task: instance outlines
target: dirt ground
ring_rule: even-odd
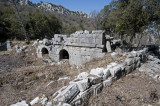
[[[111,54],[106,54],[105,58],[101,59],[94,59],[90,62],[80,67],[74,66],[69,65],[68,60],[65,60],[59,63],[60,64],[56,63],[52,66],[51,63],[46,63],[42,60],[44,59],[39,59],[36,57],[36,53],[35,48],[34,48],[30,45],[29,45],[26,52],[18,53],[16,53],[14,49],[12,52],[0,52],[0,99],[1,101],[0,106],[5,106],[16,103],[22,100],[26,100],[28,103],[36,97],[39,96],[45,95],[50,100],[52,96],[57,90],[66,85],[68,85],[69,81],[70,81],[75,78],[75,76],[82,72],[90,72],[91,69],[99,67],[103,67],[105,68],[109,63],[117,60],[118,61],[121,59],[112,59],[110,55]],[[71,78],[67,80],[59,80],[57,79],[62,78],[67,77]]]
[[[109,53],[102,59],[93,59],[93,61],[89,62],[84,65],[80,67],[74,66],[69,65],[68,60],[65,60],[62,62],[51,65],[50,63],[46,63],[41,59],[37,59],[35,48],[29,45],[26,52],[20,53],[15,53],[15,49],[11,52],[0,52],[0,106],[7,106],[11,104],[14,104],[25,99],[28,103],[36,97],[39,96],[45,95],[49,100],[53,99],[52,96],[54,93],[62,87],[68,85],[69,81],[74,80],[75,76],[82,72],[89,72],[92,68],[102,67],[106,68],[108,64],[115,61],[120,62],[125,57],[121,57],[113,59]],[[89,100],[87,105],[96,106],[115,106],[119,105],[124,106],[122,105],[128,106],[132,105],[133,106],[138,105],[136,106],[147,104],[155,104],[158,102],[160,87],[159,83],[155,82],[148,76],[137,71],[117,81],[110,87],[103,89],[102,93],[98,95],[93,97]],[[57,80],[64,77],[68,77],[71,79],[63,80]]]
[[[142,73],[136,70],[132,73],[124,77],[113,83],[114,84],[110,86],[112,87],[105,87],[101,93],[97,95],[90,98],[88,105],[91,106],[150,106],[159,106],[158,101],[159,103],[160,91],[160,82],[157,82],[155,81],[150,77],[144,73]]]

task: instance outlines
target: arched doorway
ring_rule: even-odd
[[[45,57],[49,58],[49,52],[46,48],[42,48],[41,53],[42,51],[42,56]]]
[[[69,59],[69,53],[65,50],[63,50],[65,49],[61,50],[59,54],[60,56],[60,60],[65,59]]]

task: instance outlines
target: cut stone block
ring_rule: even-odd
[[[98,76],[94,77],[89,77],[89,78],[91,85],[95,85],[99,83],[101,83],[103,78],[101,77],[96,77]]]
[[[92,69],[90,72],[91,75],[95,75],[101,77],[105,74],[103,72],[104,68],[95,68],[97,69]]]
[[[126,66],[125,71],[126,69],[126,74],[127,74],[131,73],[134,69],[134,66],[132,65],[130,66]]]
[[[81,80],[76,82],[70,82],[70,84],[76,84],[77,85],[79,90],[82,92],[86,90],[86,89],[90,87],[90,84],[89,79],[83,79],[85,80]]]
[[[107,80],[103,81],[103,85],[104,87],[109,86],[112,84],[112,77],[108,78]]]
[[[108,68],[104,70],[103,69],[104,76],[103,74],[103,79],[107,79],[111,74]]]
[[[112,76],[115,77],[116,73],[119,73],[117,72],[121,71],[121,66],[119,65],[117,66],[116,66],[112,68],[109,69]]]
[[[86,91],[78,93],[80,94],[78,95],[77,96],[74,100],[73,100],[71,104],[75,106],[83,105],[82,104],[82,103],[89,99],[94,93],[94,92],[93,88],[90,88],[86,90]]]
[[[77,77],[77,79],[86,79],[87,78],[89,74],[87,72],[84,72],[80,73]]]
[[[125,63],[129,66],[133,64],[134,62],[134,58],[127,58],[125,61]]]
[[[94,85],[90,88],[93,88],[94,92],[94,96],[95,95],[99,94],[102,90],[103,89],[103,85],[104,84],[100,83],[96,85]]]
[[[54,101],[64,102],[65,103],[69,103],[78,95],[79,91],[79,90],[76,84],[72,84],[70,85],[64,90],[60,93],[54,98]]]

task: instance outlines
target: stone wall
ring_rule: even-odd
[[[55,34],[53,39],[51,40],[44,39],[43,41],[39,41],[39,44],[37,48],[37,56],[40,58],[42,58],[42,49],[45,48],[48,50],[50,58],[57,62],[61,61],[61,56],[60,52],[64,50],[65,51],[69,54],[69,63],[72,65],[82,65],[90,61],[95,58],[100,58],[104,57],[104,56],[107,51],[110,52],[111,52],[111,39],[114,39],[110,37],[105,35],[103,30],[96,30],[91,33],[90,33],[87,31],[78,31],[70,35],[70,37],[68,37],[65,35]]]
[[[126,57],[126,58],[123,63],[119,64],[114,62],[109,64],[106,69],[102,68],[100,68],[92,69],[89,74],[86,72],[81,73],[77,76],[75,80],[71,81],[69,86],[64,87],[53,94],[53,98],[55,98],[51,101],[53,105],[57,105],[59,106],[64,104],[65,103],[71,104],[72,105],[77,106],[81,105],[86,102],[86,100],[90,98],[92,95],[96,95],[102,91],[103,87],[110,86],[111,84],[122,76],[130,73],[137,68],[141,66],[141,64],[145,63],[147,59],[148,53],[147,55],[148,51],[145,47],[145,49],[138,51],[133,51],[127,54]]]
[[[43,106],[78,106],[85,105],[89,98],[100,93],[104,87],[112,85],[112,83],[123,76],[128,74],[135,70],[137,68],[139,68],[140,71],[144,71],[145,69],[148,74],[153,69],[149,69],[150,71],[148,71],[148,67],[149,68],[154,68],[155,70],[155,66],[157,67],[156,69],[159,69],[160,67],[158,65],[160,61],[160,60],[149,55],[148,50],[147,48],[142,49],[144,50],[134,51],[130,52],[125,54],[124,57],[127,57],[122,60],[122,63],[114,62],[110,63],[106,68],[99,68],[93,69],[89,72],[91,73],[83,72],[81,73],[77,76],[76,76],[74,80],[70,81],[68,86],[65,86],[61,88],[52,95],[52,99],[48,100],[47,97],[43,96],[41,97],[37,97],[30,102],[30,105],[34,105],[37,103],[42,103]],[[155,77],[151,74],[154,72],[150,73],[151,77],[152,77],[156,80],[158,79],[159,81],[159,75],[155,75]],[[145,66],[148,65],[147,59],[148,60],[150,61],[152,66],[154,65],[154,67]],[[23,104],[28,105],[25,101],[24,101],[16,103],[17,104]],[[142,64],[142,68],[141,66]]]

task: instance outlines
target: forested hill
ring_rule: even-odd
[[[77,12],[71,11],[67,9],[62,6],[57,6],[53,4],[49,3],[43,3],[43,2],[36,4],[33,3],[28,0],[0,0],[0,42],[4,41],[8,39],[16,39],[20,40],[29,39],[41,39],[45,37],[52,37],[56,33],[60,33],[69,35],[77,30],[82,30],[86,29],[88,30],[92,30],[94,26],[93,23],[93,19],[90,18],[90,16],[82,12]]]

